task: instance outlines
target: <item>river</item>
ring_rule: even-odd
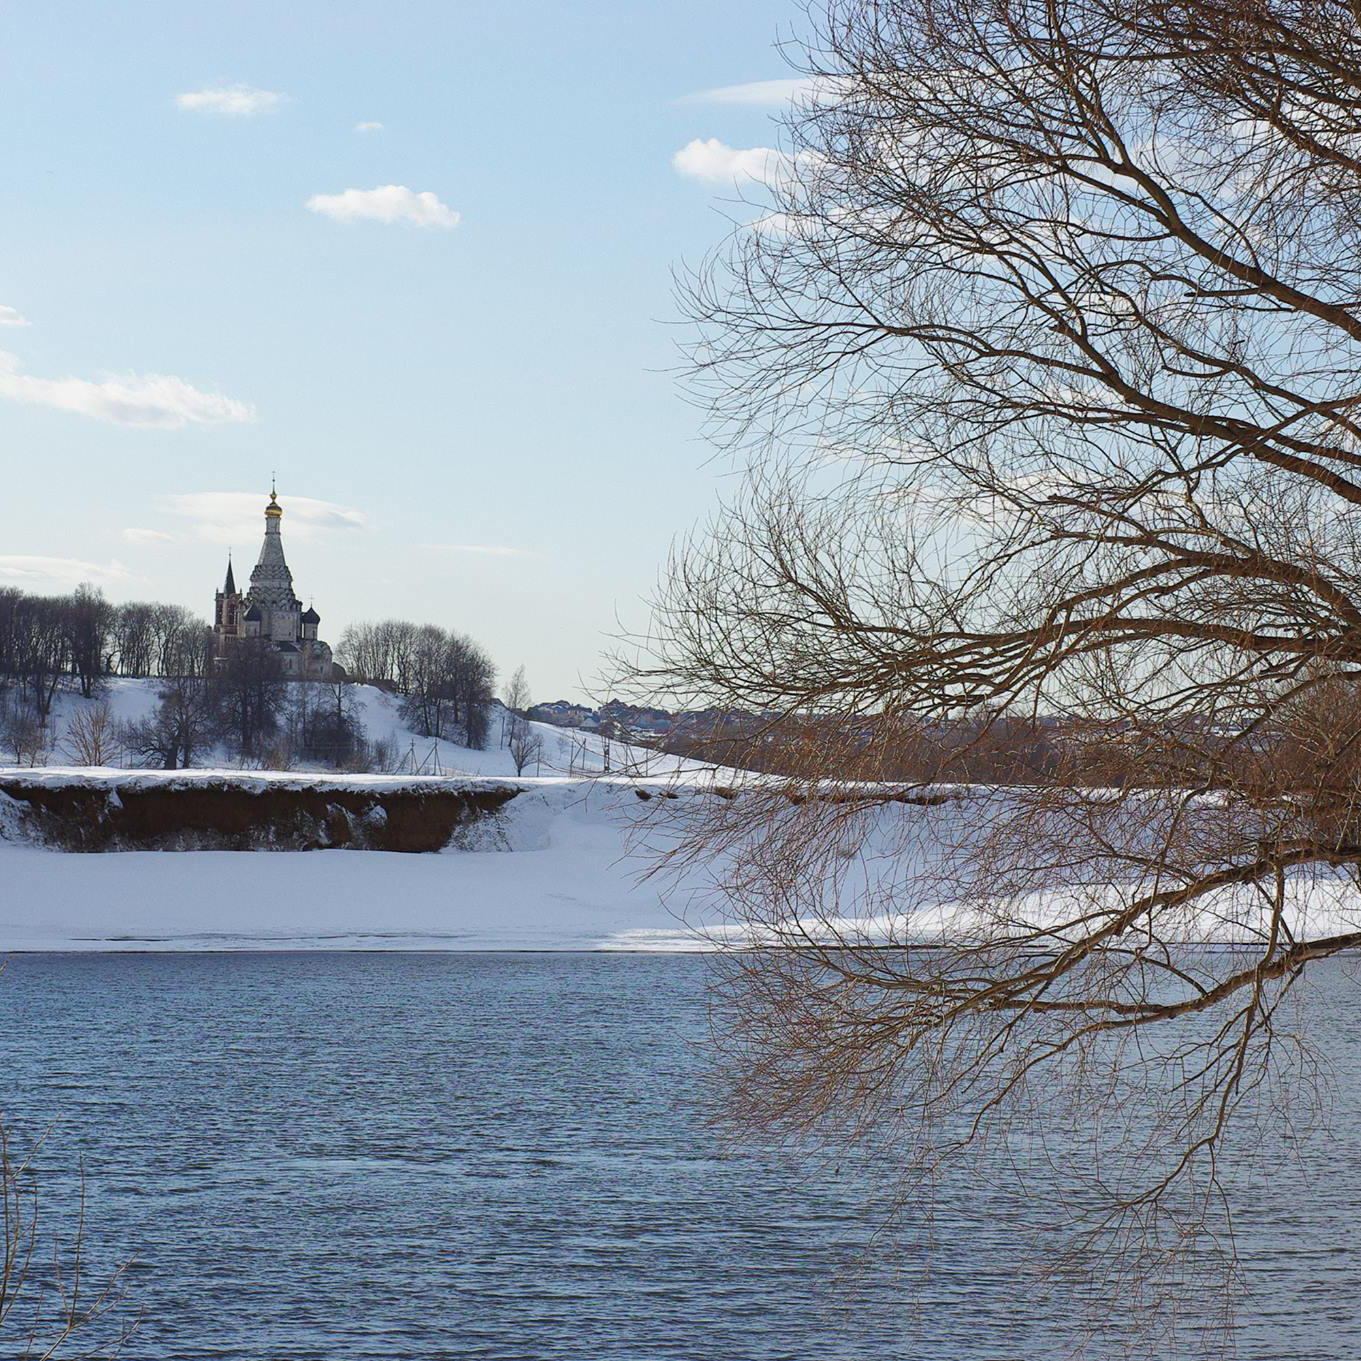
[[[1024,1282],[1043,1237],[1043,1206],[999,1199],[966,1181],[941,1188],[931,1269],[924,1282],[892,1234],[882,1238],[883,1168],[722,1138],[701,1116],[706,1028],[703,957],[587,954],[226,953],[16,955],[0,979],[0,1101],[21,1143],[51,1126],[39,1155],[45,1231],[67,1227],[83,1160],[92,1269],[132,1258],[125,1285],[142,1319],[126,1355],[144,1361],[196,1358],[357,1361],[361,1358],[711,1358],[721,1361],[1037,1358],[1059,1355],[1075,1336],[1063,1310],[1037,1307]],[[1330,1136],[1314,1140],[1277,1174],[1253,1172],[1240,1231],[1248,1289],[1238,1341],[1240,1358],[1352,1358],[1361,1354],[1361,1271],[1353,1236],[1359,1213],[1358,988],[1342,966],[1329,965],[1327,1043],[1340,1080]]]

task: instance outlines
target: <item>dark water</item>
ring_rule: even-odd
[[[704,960],[659,955],[240,955],[15,957],[0,982],[0,1105],[23,1136],[57,1122],[39,1156],[48,1225],[58,1228],[85,1160],[90,1244],[97,1264],[134,1257],[127,1288],[143,1320],[125,1355],[140,1358],[710,1358],[720,1361],[1051,1358],[1074,1339],[1061,1310],[1038,1308],[1024,1285],[1028,1258],[1043,1248],[1043,1208],[963,1184],[942,1188],[929,1283],[903,1275],[892,1238],[869,1242],[882,1208],[882,1169],[801,1159],[789,1151],[722,1144],[695,1112],[705,1023]],[[1341,1078],[1334,1142],[1321,1141],[1288,1167],[1253,1175],[1243,1249],[1251,1290],[1239,1343],[1243,1358],[1350,1358],[1361,1355],[1361,1268],[1355,1255],[1361,1120],[1355,1097],[1357,990],[1337,977],[1328,1035]]]

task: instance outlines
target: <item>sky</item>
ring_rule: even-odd
[[[114,600],[173,600],[208,616],[232,548],[239,582],[256,560],[272,471],[277,475],[285,545],[299,595],[316,606],[333,646],[348,622],[394,615],[461,630],[484,644],[504,676],[523,662],[535,699],[603,697],[600,659],[619,630],[638,630],[672,539],[706,516],[731,473],[702,438],[702,418],[678,384],[680,325],[672,269],[699,261],[746,211],[734,201],[770,173],[792,74],[778,47],[801,22],[793,0],[525,0],[521,3],[89,3],[0,3],[0,487],[0,583],[50,593],[90,580]]]

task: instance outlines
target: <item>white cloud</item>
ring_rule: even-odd
[[[359,121],[354,126],[355,133],[365,134],[383,130],[384,124],[378,121]]]
[[[721,104],[763,107],[783,107],[795,100],[819,94],[824,83],[814,78],[785,78],[744,83],[713,88],[686,95],[679,101],[685,103]]]
[[[416,192],[402,185],[385,185],[369,190],[349,188],[338,194],[318,194],[309,198],[306,204],[308,210],[342,221],[366,219],[386,223],[406,222],[419,227],[451,229],[460,224],[460,214],[442,203],[433,192]]]
[[[780,154],[773,149],[761,147],[741,149],[731,147],[716,138],[692,140],[672,156],[672,167],[682,175],[711,183],[729,183],[745,181],[765,181]]]
[[[31,325],[30,321],[24,317],[14,307],[0,304],[0,326],[9,327],[27,327]]]
[[[121,530],[121,536],[124,540],[132,543],[141,544],[175,543],[180,541],[179,535],[146,528],[129,527]]]
[[[189,522],[188,536],[231,545],[253,545],[263,531],[263,511],[269,497],[258,491],[204,491],[162,496],[157,499],[157,509],[170,518]],[[283,530],[291,539],[316,539],[332,532],[366,530],[369,522],[363,512],[337,503],[311,498],[281,494],[278,500],[284,511]]]
[[[783,212],[772,212],[761,216],[745,224],[749,230],[768,237],[790,237],[796,235],[799,227],[799,219],[796,215]]]
[[[106,375],[95,381],[72,377],[42,378],[23,373],[17,356],[0,350],[0,398],[66,411],[120,425],[174,429],[188,425],[250,422],[255,419],[254,407],[219,394],[201,391],[180,378],[169,375],[147,374]]]
[[[693,140],[673,155],[672,164],[677,173],[711,184],[741,185],[754,183],[774,185],[791,180],[797,169],[814,164],[816,158],[809,153],[803,153],[796,159],[769,147],[734,148],[715,138]]]
[[[68,588],[87,581],[96,584],[115,584],[139,579],[115,559],[104,565],[73,558],[26,555],[0,555],[0,580],[15,582],[25,586],[41,585]]]
[[[206,87],[197,91],[182,93],[175,97],[175,103],[181,110],[234,116],[251,116],[276,110],[287,99],[283,94],[240,84],[229,86]]]

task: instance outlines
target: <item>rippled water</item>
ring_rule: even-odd
[[[809,1162],[788,1151],[724,1145],[695,1112],[705,1029],[702,958],[586,955],[184,955],[20,956],[0,979],[0,1106],[24,1135],[57,1121],[40,1155],[49,1214],[72,1204],[77,1162],[86,1164],[89,1235],[100,1261],[136,1259],[127,1283],[144,1319],[126,1355],[151,1361],[179,1358],[715,1358],[719,1361],[912,1358],[948,1361],[1054,1356],[1073,1337],[1061,1310],[1036,1310],[1022,1285],[1029,1255],[1043,1249],[1043,1207],[964,1184],[942,1188],[929,1284],[904,1279],[891,1239],[865,1247],[880,1218],[883,1181],[872,1168]],[[1253,1297],[1244,1310],[1242,1357],[1350,1358],[1361,1354],[1361,1269],[1354,1255],[1361,1120],[1355,1093],[1357,990],[1337,973],[1329,993],[1328,1042],[1343,1078],[1332,1141],[1311,1145],[1303,1161],[1250,1184],[1243,1247]]]

